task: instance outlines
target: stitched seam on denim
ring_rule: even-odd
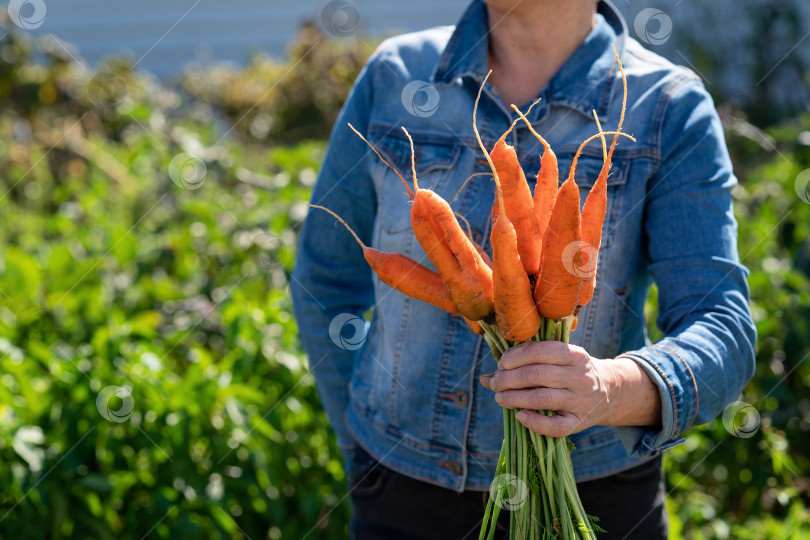
[[[479,376],[482,359],[483,343],[484,341],[483,336],[478,336],[475,352],[472,356],[473,367],[468,387],[468,396],[469,398],[466,413],[467,415],[463,432],[462,445],[462,464],[463,470],[462,481],[462,485],[466,484],[469,473],[469,466],[467,462],[467,457],[470,453],[468,449],[468,440],[473,431],[475,424],[475,411],[478,406],[474,402],[477,393],[476,391],[477,387],[475,383]],[[489,233],[491,222],[488,218],[486,221],[485,229],[482,233],[482,244]],[[456,324],[460,325],[461,321]]]
[[[401,322],[398,331],[397,339],[394,351],[391,379],[390,391],[391,393],[389,407],[389,417],[392,421],[396,421],[397,408],[396,404],[398,391],[397,386],[397,379],[406,337],[408,324],[410,319],[412,300],[410,297],[406,296],[404,300]],[[414,238],[410,235],[406,241],[405,249],[409,251]],[[381,362],[381,360],[376,361]]]
[[[471,356],[472,368],[469,376],[467,392],[469,397],[466,409],[466,416],[462,433],[461,447],[462,455],[461,463],[462,467],[462,472],[461,479],[462,485],[466,484],[469,472],[468,459],[468,438],[472,423],[472,397],[474,390],[474,383],[480,362],[478,362],[478,358],[483,341],[483,337],[478,335],[475,351]],[[459,321],[456,326],[463,324]]]
[[[442,430],[442,419],[443,409],[445,405],[444,400],[439,396],[444,392],[449,366],[452,356],[453,345],[457,326],[451,323],[447,325],[447,331],[446,335],[440,363],[439,375],[434,400],[433,415],[430,438],[439,441]]]
[[[580,445],[583,445],[604,439],[613,437],[617,436],[615,432],[611,431],[611,432],[602,433],[597,435],[592,436],[577,442],[575,445],[578,449]]]
[[[663,159],[663,152],[661,148],[661,142],[664,125],[664,121],[667,111],[676,91],[684,84],[691,80],[695,80],[695,78],[686,74],[682,74],[675,77],[662,91],[654,114],[652,123],[655,128],[652,132],[656,136],[651,145],[658,150],[659,156],[659,161]]]
[[[591,350],[591,342],[594,331],[600,297],[603,287],[597,287],[595,282],[594,291],[591,300],[587,305],[587,319],[585,322],[584,333],[582,345],[587,350]]]
[[[611,330],[610,335],[612,340],[611,343],[611,355],[616,353],[612,352],[614,351],[618,352],[618,349],[621,343],[621,328],[624,324],[625,314],[626,316],[625,302],[624,298],[627,298],[626,289],[622,294],[612,290],[613,295],[617,297],[614,303],[613,317],[611,323]]]
[[[673,420],[674,428],[672,435],[667,438],[668,440],[676,437],[678,432],[678,419],[677,421],[678,411],[677,400],[675,395],[674,388],[672,384],[660,366],[648,356],[638,352],[630,353],[635,354],[647,360],[661,375],[666,381],[670,389],[673,401],[673,408],[674,416]]]
[[[607,76],[607,79],[604,87],[602,99],[600,105],[600,114],[606,115],[609,110],[610,97],[613,95],[612,89],[615,81],[615,72],[618,68],[618,64],[611,63],[611,67]]]
[[[448,78],[446,73],[445,73],[450,56],[450,51],[454,47],[460,36],[460,32],[457,31],[459,26],[460,26],[468,20],[467,15],[469,8],[466,9],[462,19],[455,25],[450,38],[441,53],[439,63],[432,71],[434,82],[436,78],[437,73],[441,79],[446,82]]]
[[[425,476],[421,474],[403,469],[382,461],[377,456],[377,455],[361,444],[358,443],[373,459],[387,468],[400,474],[425,481],[429,483],[438,484],[455,490],[457,483],[450,483],[441,480],[437,480],[435,476]],[[350,426],[349,429],[353,436],[357,437],[353,430]],[[406,436],[406,441],[400,444],[403,446],[407,445],[408,441]],[[438,471],[430,471],[434,473]]]
[[[361,404],[357,403],[355,405],[360,412],[376,426],[380,428],[389,435],[399,438],[407,439],[401,445],[413,449],[422,448],[439,451],[456,456],[460,455],[458,450],[440,443],[422,442],[414,436],[401,431],[397,428],[391,425],[381,421],[375,416],[373,411]],[[350,431],[354,432],[349,424]]]
[[[443,142],[428,140],[417,141],[417,139],[414,135],[414,144],[416,152],[415,161],[417,172],[421,174],[434,170],[451,170],[457,163],[463,147],[458,144],[447,144]],[[393,148],[393,144],[388,142],[384,139],[378,139],[371,142],[377,150],[405,176],[410,172],[410,152],[409,143],[406,138],[402,142],[403,149],[407,148],[407,152],[408,157],[406,161],[401,161]],[[421,151],[425,146],[446,147],[448,151],[449,158],[445,160],[438,158],[428,161],[420,159]],[[383,164],[384,167],[389,168]]]
[[[687,429],[693,425],[696,419],[698,413],[699,407],[699,402],[698,389],[695,377],[693,372],[691,368],[685,360],[677,351],[670,347],[666,345],[660,345],[660,346],[669,350],[675,354],[681,361],[685,366],[689,372],[691,379],[692,377],[693,386],[695,390],[695,397],[696,401],[694,414],[690,422],[684,428],[681,432],[685,431]]]
[[[621,207],[623,188],[629,178],[630,163],[628,159],[620,162],[620,166],[618,174],[625,180],[621,183],[607,184],[608,192],[608,203],[609,207],[606,210],[606,215],[603,227],[603,237],[606,241],[600,243],[600,251],[610,249],[614,242],[614,223],[616,223]],[[604,230],[607,225],[606,234]]]

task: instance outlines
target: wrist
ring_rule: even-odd
[[[625,357],[619,357],[607,361],[609,368],[607,415],[606,425],[615,426],[653,426],[661,424],[661,404],[660,395],[657,387],[643,368],[631,358]]]

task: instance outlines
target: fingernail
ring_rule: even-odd
[[[528,413],[527,413],[523,411],[520,411],[516,413],[516,419],[522,423],[525,423],[528,419]]]
[[[504,400],[503,393],[501,392],[496,392],[495,395],[495,401],[500,405],[502,405]]]

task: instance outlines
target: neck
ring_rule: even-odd
[[[552,77],[583,43],[595,24],[596,2],[592,0],[523,0],[511,6],[501,6],[504,2],[492,0],[487,2],[488,20],[490,34],[489,63],[493,73],[491,79],[492,83],[507,103],[524,104],[538,95]]]

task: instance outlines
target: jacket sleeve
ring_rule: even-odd
[[[323,406],[337,437],[339,447],[345,452],[355,445],[346,425],[345,416],[349,399],[348,386],[355,362],[361,353],[367,331],[363,313],[373,305],[374,297],[371,273],[360,247],[348,231],[331,216],[322,210],[310,209],[303,225],[290,286],[295,318]],[[325,157],[310,202],[329,208],[345,219],[365,244],[369,245],[376,214],[376,196],[369,170],[370,151],[363,141],[348,128],[349,122],[361,133],[367,133],[370,108],[373,102],[371,77],[373,56],[357,79],[331,133]]]
[[[740,263],[736,245],[737,225],[733,214],[731,190],[737,183],[725,143],[722,126],[710,97],[698,80],[684,78],[670,94],[657,128],[661,138],[661,165],[648,183],[646,204],[644,210],[644,235],[650,272],[659,289],[659,316],[656,323],[666,336],[657,343],[619,355],[630,358],[643,367],[658,387],[662,406],[662,424],[660,428],[620,427],[619,435],[628,453],[638,456],[653,455],[682,441],[679,436],[691,426],[709,422],[737,397],[754,374],[756,331],[749,308],[748,271]]]

